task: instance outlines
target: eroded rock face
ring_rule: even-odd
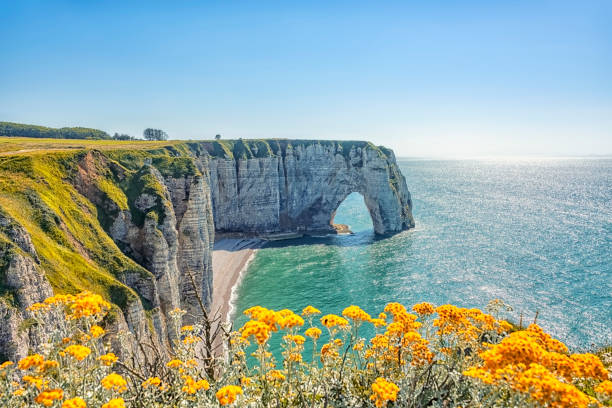
[[[210,170],[215,226],[218,231],[265,233],[271,232],[332,231],[330,225],[335,211],[349,193],[358,192],[363,195],[377,234],[390,234],[414,227],[411,199],[403,176],[399,171],[392,151],[383,152],[367,143],[354,143],[348,152],[343,150],[340,144],[292,144],[288,142],[272,157],[228,160],[220,158],[211,159]]]
[[[32,242],[25,231],[21,232],[14,242],[0,242],[1,271],[0,276],[0,285],[7,296],[0,297],[0,321],[2,322],[0,332],[0,359],[6,359],[15,360],[24,356],[31,350],[35,350],[48,339],[48,332],[44,328],[34,324],[32,312],[25,310],[30,306],[53,295],[53,291],[43,272],[38,265],[34,254],[27,253],[21,247],[24,242]],[[55,319],[61,318],[51,314],[47,316],[48,324],[53,324]],[[5,221],[14,222],[3,215]]]
[[[151,309],[151,324],[157,337],[154,342],[169,345],[177,329],[171,326],[170,312],[176,309],[188,311],[180,324],[197,322],[203,314],[202,307],[210,306],[212,294],[212,246],[214,242],[214,225],[212,219],[212,205],[208,186],[207,173],[164,176],[153,166],[146,164],[134,175],[129,188],[133,195],[128,199],[129,209],[121,210],[106,198],[102,192],[95,188],[96,166],[91,166],[92,158],[85,157],[80,163],[79,181],[75,183],[78,189],[100,208],[111,209],[105,213],[110,219],[108,233],[122,251],[149,271],[154,279],[142,273],[128,273],[123,276],[122,282],[134,290],[146,301]],[[118,327],[127,326],[139,338],[152,336],[144,318],[143,305],[132,304],[123,314],[123,321],[118,322]],[[106,164],[106,160],[102,155],[93,159]]]

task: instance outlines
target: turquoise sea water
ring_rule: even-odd
[[[325,313],[340,313],[345,306],[355,304],[376,315],[388,301],[397,301],[409,306],[421,301],[484,308],[490,299],[500,298],[515,309],[509,314],[517,322],[522,312],[525,323],[530,323],[538,312],[537,323],[576,349],[587,349],[594,345],[612,344],[612,159],[534,159],[530,160],[453,160],[398,160],[413,199],[416,228],[385,239],[379,239],[374,236],[369,215],[360,194],[351,194],[338,210],[335,221],[351,225],[354,235],[292,240],[272,244],[257,253],[238,289],[235,325],[240,326],[246,319],[238,314],[248,307],[256,304],[275,309],[288,308],[298,311],[310,303]]]

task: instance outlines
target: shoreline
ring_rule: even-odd
[[[267,241],[257,238],[223,238],[214,243],[212,260],[213,274],[213,292],[211,310],[215,318],[220,317],[220,323],[230,322],[231,316],[234,311],[237,294],[237,289],[249,265],[254,258],[257,250],[263,246]]]

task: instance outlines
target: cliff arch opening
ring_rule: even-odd
[[[339,233],[347,232],[344,226],[349,230],[354,233],[366,231],[373,231],[374,227],[373,220],[369,210],[366,204],[364,196],[358,192],[354,192],[347,195],[341,202],[337,208],[332,214],[330,224],[339,231]]]

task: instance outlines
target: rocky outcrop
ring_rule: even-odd
[[[353,191],[363,195],[377,234],[390,234],[414,227],[411,198],[404,178],[397,167],[393,153],[389,150],[376,147],[366,142],[343,142],[278,141],[275,146],[277,150],[266,157],[234,158],[214,158],[210,163],[212,195],[215,225],[217,231],[262,233],[279,232],[334,232],[331,226],[335,212],[344,199]]]
[[[197,322],[203,314],[202,307],[210,305],[212,294],[212,257],[211,252],[214,239],[214,225],[212,219],[212,209],[207,172],[191,171],[185,173],[167,172],[163,173],[148,160],[133,174],[127,176],[125,171],[117,172],[127,191],[127,207],[123,209],[99,187],[99,179],[106,176],[101,169],[112,167],[112,162],[100,153],[93,152],[88,154],[79,161],[75,184],[80,191],[106,213],[108,233],[121,250],[152,274],[154,279],[137,271],[121,275],[122,282],[137,292],[147,303],[153,313],[152,325],[160,343],[168,344],[176,332],[176,327],[171,327],[170,311],[181,308],[187,312],[181,324]],[[143,306],[132,305],[130,313],[124,313],[127,326],[141,336],[150,337],[146,327],[140,327],[145,320],[137,318]]]
[[[3,231],[6,235],[0,239],[0,320],[2,324],[0,331],[0,360],[12,359],[26,355],[29,350],[36,350],[47,338],[47,331],[35,324],[32,314],[26,309],[33,304],[53,295],[53,291],[43,272],[39,267],[36,252],[31,242],[29,234],[12,219],[0,211],[0,223]],[[49,316],[51,321],[54,316]]]

